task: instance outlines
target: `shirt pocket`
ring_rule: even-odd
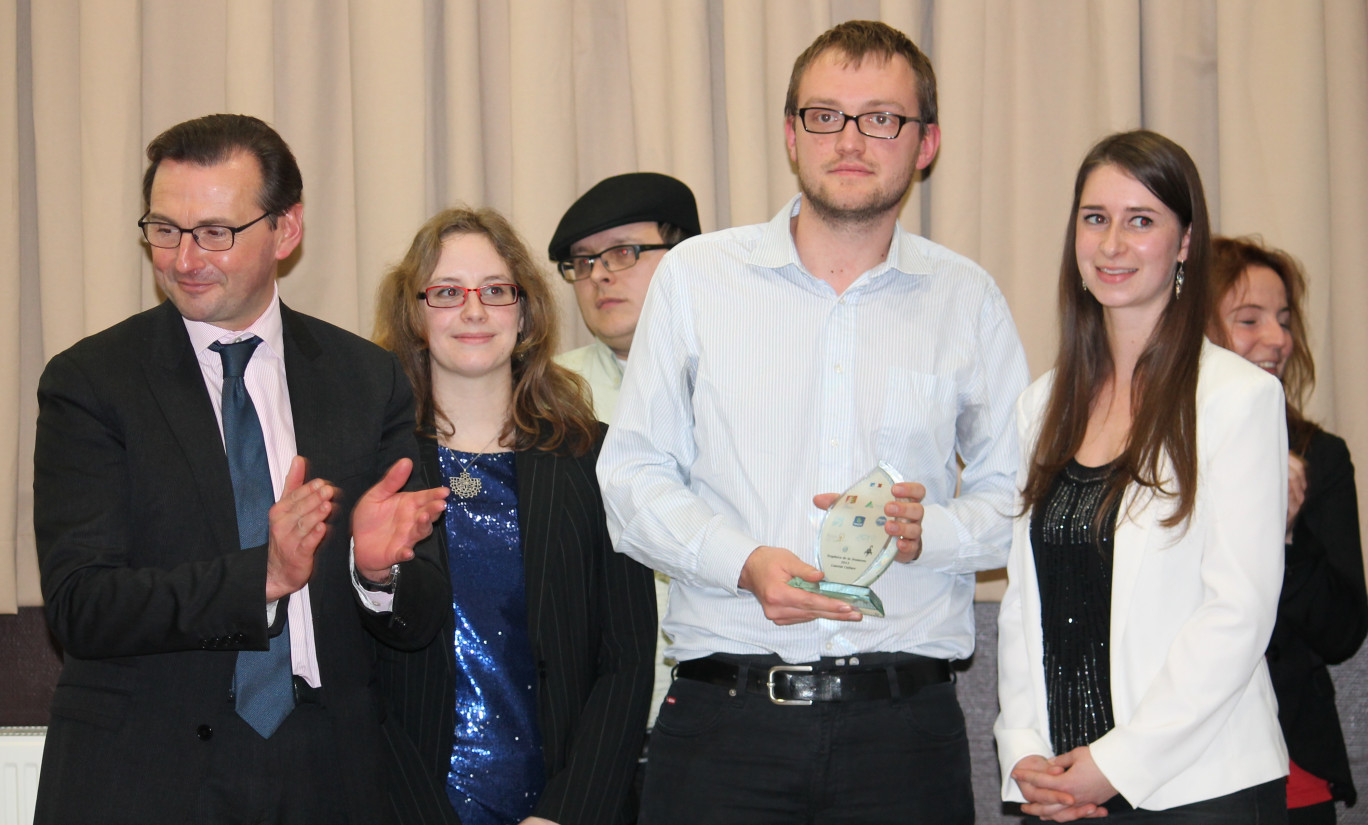
[[[923,481],[916,476],[950,465],[954,460],[958,412],[954,383],[937,375],[919,372],[905,367],[889,366],[886,370],[883,405],[877,429],[876,446],[878,458],[890,461],[912,480]]]
[[[58,684],[51,706],[52,715],[74,720],[110,730],[118,730],[127,718],[132,701],[132,695],[127,691],[99,686],[68,684]]]

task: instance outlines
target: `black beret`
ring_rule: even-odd
[[[548,248],[550,259],[554,261],[567,259],[575,242],[601,231],[626,224],[649,221],[670,223],[695,236],[701,232],[695,198],[688,186],[673,177],[653,172],[638,172],[609,177],[595,185],[571,205],[556,228]]]

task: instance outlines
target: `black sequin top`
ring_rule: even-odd
[[[1118,506],[1109,508],[1098,536],[1093,527],[1113,466],[1085,467],[1072,459],[1055,480],[1048,496],[1033,512],[1030,528],[1041,601],[1045,681],[1050,733],[1055,752],[1061,754],[1093,742],[1114,727],[1110,690],[1109,638],[1113,544]]]

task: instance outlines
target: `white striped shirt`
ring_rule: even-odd
[[[666,254],[653,277],[638,327],[614,422],[597,465],[615,548],[673,577],[664,629],[674,640],[669,653],[681,661],[715,653],[777,654],[791,663],[868,652],[909,652],[953,660],[973,652],[973,571],[1003,567],[1007,554],[1018,456],[1012,406],[1029,379],[1024,353],[1004,298],[981,266],[897,226],[885,261],[864,274],[841,295],[802,267],[789,227],[802,202],[800,195],[766,224],[735,228],[691,239]],[[895,564],[873,586],[889,615],[851,623],[823,620],[781,627],[765,619],[756,598],[736,586],[744,562],[759,544],[785,547],[812,564],[821,512],[810,503],[814,493],[843,491],[882,459],[927,488],[922,557],[911,564]],[[955,497],[960,459],[964,462],[961,495]]]
[[[208,323],[183,319],[203,375],[213,410],[223,438],[222,401],[223,372],[221,355],[209,348],[212,343],[234,343],[254,335],[262,339],[245,368],[244,381],[261,425],[275,499],[279,499],[290,463],[297,452],[294,425],[285,370],[283,330],[277,289],[268,307],[257,320],[242,331],[229,331]],[[314,687],[322,686],[314,640],[308,584],[291,596],[288,605],[293,672]],[[276,603],[265,604],[265,583],[263,579],[262,594],[268,624],[273,622]]]

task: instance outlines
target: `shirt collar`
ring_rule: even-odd
[[[599,339],[595,338],[594,343],[598,352],[598,359],[605,370],[615,373],[620,381],[622,377],[626,366],[626,360],[618,358],[613,350]]]
[[[790,266],[811,278],[798,256],[791,229],[791,220],[801,212],[803,197],[799,193],[762,229],[761,240],[750,256],[748,263],[769,269],[780,270]],[[884,261],[861,276],[861,280],[877,278],[890,271],[908,275],[928,275],[932,272],[930,263],[918,245],[918,237],[903,230],[900,221],[895,226],[889,249]]]
[[[227,330],[209,323],[182,318],[187,330],[193,349],[197,356],[215,342],[233,343],[254,335],[262,339],[264,345],[273,353],[280,357],[283,352],[283,332],[278,291],[278,285],[273,285],[273,296],[266,310],[251,324],[243,330]]]

